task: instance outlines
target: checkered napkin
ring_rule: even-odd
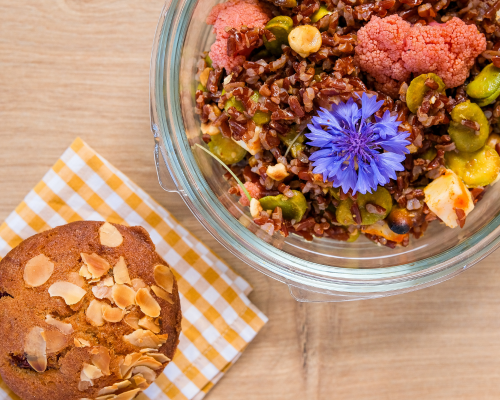
[[[251,289],[248,283],[234,272],[204,245],[178,223],[170,214],[134,183],[78,138],[0,227],[0,259],[23,240],[39,232],[77,220],[106,220],[113,223],[143,226],[149,233],[160,255],[170,264],[178,281],[183,316],[180,343],[175,357],[162,374],[138,399],[165,400],[202,399],[211,388],[237,359],[267,321],[267,317],[249,301],[247,296]],[[0,399],[18,399],[0,379]]]

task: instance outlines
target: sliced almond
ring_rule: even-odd
[[[146,284],[142,279],[138,278],[135,278],[131,280],[131,284],[135,292],[136,290],[136,293],[139,289],[148,287],[147,286]]]
[[[114,393],[113,395],[106,395],[97,397],[95,400],[110,400],[115,398],[115,397]],[[81,398],[80,400],[82,400]]]
[[[111,301],[112,302],[114,302],[112,295],[112,287],[107,286],[102,280],[98,284],[92,287],[92,292],[94,296],[98,299],[107,299]]]
[[[92,274],[89,271],[87,265],[83,264],[85,265],[82,265],[79,271],[79,275],[86,279],[90,279],[92,278]]]
[[[92,385],[90,380],[85,380],[87,381],[80,381],[78,384],[78,389],[81,391],[85,391],[89,389]],[[83,372],[82,375],[84,375]],[[87,377],[86,379],[88,379]]]
[[[111,287],[115,284],[114,283],[113,277],[109,276],[108,276],[102,280],[104,286]]]
[[[48,291],[51,297],[62,297],[67,305],[72,305],[77,303],[83,298],[86,293],[86,291],[80,287],[70,282],[61,282],[61,281],[53,284],[49,287]]]
[[[158,349],[152,348],[144,348],[140,350],[140,353],[144,353],[145,355],[145,353],[158,352]]]
[[[147,367],[143,366],[137,366],[139,367],[135,367],[132,371],[132,374],[140,374],[150,383],[154,382],[156,379],[156,373],[151,369]]]
[[[102,302],[97,300],[92,300],[88,307],[86,311],[86,316],[88,320],[89,320],[91,324],[98,327],[104,325],[104,321],[102,313],[102,306],[106,304]]]
[[[123,256],[121,256],[119,260],[113,269],[113,273],[115,281],[118,284],[127,284],[131,285],[131,282],[129,274],[127,265]]]
[[[140,391],[141,393],[141,389],[137,388],[120,394],[113,398],[113,400],[132,400]]]
[[[157,297],[158,297],[164,300],[173,305],[174,303],[173,299],[171,294],[167,292],[163,289],[158,286],[154,285],[152,285],[151,288]]]
[[[168,357],[161,353],[148,353],[148,357],[149,356],[153,358],[157,361],[163,364],[164,363],[172,361]]]
[[[100,236],[100,241],[103,246],[112,247],[116,247],[120,246],[123,242],[123,237],[115,226],[107,222],[100,226],[99,232]]]
[[[143,313],[150,317],[157,318],[160,314],[161,308],[156,300],[152,296],[150,292],[147,288],[142,288],[137,291],[135,298],[136,305],[137,304]]]
[[[99,368],[95,366],[90,364],[84,363],[82,372],[90,379],[92,380],[97,379],[103,376],[104,376],[102,372]]]
[[[84,288],[86,284],[86,282],[85,280],[79,273],[75,272],[72,272],[68,273],[68,281],[82,288]]]
[[[136,294],[134,290],[128,286],[124,285],[115,284],[112,289],[112,297],[114,301],[118,307],[124,309],[131,305],[135,305],[135,300]]]
[[[132,381],[134,385],[142,390],[146,390],[149,386],[149,384],[145,378],[141,375],[140,374],[138,375],[132,376],[130,380]]]
[[[162,265],[156,265],[154,269],[154,275],[157,285],[172,295],[174,280],[174,276],[172,272],[168,266]]]
[[[157,361],[153,358],[147,355],[144,355],[136,362],[135,366],[143,366],[153,369],[151,370],[156,370],[161,368],[163,364]]]
[[[167,341],[168,335],[156,335],[152,332],[148,330],[139,329],[128,335],[124,335],[124,340],[128,342],[134,346],[142,348],[149,347],[159,347]]]
[[[93,280],[101,277],[108,272],[111,267],[109,263],[103,258],[94,253],[91,254],[81,253],[82,260],[87,266],[88,270],[92,276]]]
[[[68,335],[74,332],[73,326],[69,323],[65,323],[61,321],[54,319],[49,313],[47,316],[46,314],[45,322],[50,325],[55,327],[61,332],[66,335]]]
[[[125,311],[119,308],[108,306],[110,305],[106,304],[102,306],[102,313],[103,319],[109,322],[114,323],[120,322],[123,318],[125,314]]]
[[[61,350],[67,346],[68,341],[68,337],[59,331],[52,330],[54,331],[42,331],[41,334],[44,339],[46,343],[46,353],[49,354],[55,353]]]
[[[138,329],[140,329],[140,327],[138,323],[140,319],[140,318],[136,313],[132,311],[131,313],[127,314],[124,318],[124,322],[128,325],[135,330]]]
[[[126,356],[120,363],[119,361],[119,378],[123,379],[127,379],[130,378],[131,374],[131,370],[135,365],[138,360],[142,357],[142,353],[131,353]]]
[[[131,385],[131,382],[127,380],[119,382],[113,384],[112,386],[108,386],[101,389],[98,393],[98,395],[102,396],[103,395],[112,394],[119,390],[123,389]]]
[[[42,285],[47,282],[52,275],[54,270],[54,265],[47,256],[41,254],[31,259],[26,263],[23,277],[27,287],[38,287]]]
[[[81,348],[86,347],[90,347],[90,342],[84,339],[80,338],[74,338],[74,343],[76,347]]]
[[[104,347],[100,346],[97,352],[92,357],[92,362],[95,366],[101,370],[103,374],[107,376],[110,375],[110,369],[109,369],[111,357],[110,357],[108,349]]]
[[[44,372],[47,367],[46,342],[42,335],[43,329],[39,327],[33,327],[27,335],[25,339],[24,348],[24,352],[26,356],[27,361],[34,370],[38,372]]]
[[[154,333],[160,333],[160,328],[151,317],[147,316],[145,316],[139,320],[138,325],[143,328],[148,329]]]

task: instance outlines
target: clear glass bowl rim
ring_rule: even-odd
[[[216,198],[202,176],[185,135],[180,102],[179,68],[183,45],[192,12],[198,0],[167,0],[160,16],[153,45],[151,61],[150,84],[151,126],[155,138],[157,168],[167,168],[178,192],[197,219],[222,245],[246,263],[265,274],[297,288],[315,292],[340,296],[350,299],[381,297],[420,289],[448,279],[477,263],[500,246],[500,214],[472,236],[458,245],[433,257],[426,258],[414,263],[384,268],[354,269],[324,266],[298,258],[280,250],[261,240],[238,222]]]

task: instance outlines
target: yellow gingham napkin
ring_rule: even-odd
[[[267,321],[266,317],[246,298],[251,289],[248,283],[234,272],[189,232],[182,227],[170,214],[134,183],[78,138],[0,227],[0,259],[23,240],[39,232],[77,220],[102,220],[127,225],[140,225],[148,231],[159,253],[171,266],[178,281],[183,316],[180,343],[175,357],[162,374],[138,399],[165,400],[201,399],[239,357],[245,348]],[[0,399],[18,399],[0,378]]]

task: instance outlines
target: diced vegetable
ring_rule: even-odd
[[[462,181],[452,170],[447,169],[443,175],[433,181],[424,189],[425,197],[425,201],[430,210],[440,218],[448,227],[453,228],[459,226],[458,220],[457,209],[462,210],[466,216],[473,210],[474,206],[471,194]]]

